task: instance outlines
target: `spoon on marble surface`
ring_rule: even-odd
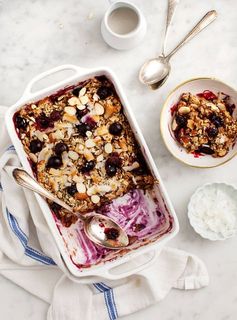
[[[78,216],[84,224],[84,229],[85,233],[90,240],[95,243],[103,247],[110,249],[120,249],[125,247],[129,245],[129,240],[127,235],[125,231],[114,221],[110,218],[106,216],[99,214],[95,213],[82,215],[78,212],[75,212],[73,208],[69,206],[43,187],[32,177],[24,170],[19,168],[15,168],[12,173],[15,180],[21,186],[33,191],[38,194],[56,203],[71,213]]]
[[[217,13],[214,9],[205,14],[204,16],[195,26],[183,39],[166,57],[163,52],[159,57],[148,60],[141,68],[139,74],[139,80],[144,84],[148,85],[151,89],[155,90],[162,86],[167,79],[170,73],[171,67],[169,60],[181,47],[189,41],[212,22],[216,19]]]

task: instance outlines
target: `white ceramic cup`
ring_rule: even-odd
[[[119,50],[126,50],[131,49],[140,44],[146,33],[147,28],[146,21],[143,14],[139,8],[134,4],[127,1],[115,1],[110,4],[109,7],[105,13],[101,25],[101,30],[102,36],[106,43],[112,47]],[[121,8],[126,9],[131,9],[136,16],[136,23],[133,29],[126,33],[120,33],[115,31],[111,26],[110,22],[112,18],[112,13],[115,14],[116,10]]]

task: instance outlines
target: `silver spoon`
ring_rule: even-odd
[[[56,203],[71,213],[75,214],[83,221],[84,225],[84,230],[89,239],[95,243],[103,247],[111,249],[120,249],[124,247],[128,246],[129,242],[128,236],[124,230],[115,222],[110,218],[100,214],[95,213],[91,214],[83,215],[78,212],[76,212],[69,206],[40,185],[36,180],[29,175],[26,171],[22,169],[17,168],[13,170],[13,176],[16,182],[20,185],[35,192],[44,197]],[[110,232],[112,232],[112,238],[111,236]]]
[[[169,60],[181,47],[189,41],[212,22],[217,18],[217,11],[213,10],[207,13],[183,39],[167,56],[161,55],[157,58],[149,59],[141,68],[139,74],[139,79],[143,84],[147,84],[152,89],[158,89],[167,79],[169,75],[171,67]]]

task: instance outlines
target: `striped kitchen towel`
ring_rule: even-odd
[[[166,248],[162,250],[154,264],[134,275],[121,280],[111,281],[96,278],[78,279],[71,276],[66,268],[44,218],[32,192],[23,189],[14,182],[11,173],[13,168],[20,165],[19,160],[7,134],[4,124],[4,115],[6,108],[0,107],[0,200],[1,204],[0,221],[0,274],[9,279],[26,290],[49,304],[47,320],[76,320],[80,319],[87,320],[113,320],[131,314],[158,302],[165,297],[172,288],[187,289],[198,289],[207,285],[209,280],[205,265],[195,256],[176,249]],[[137,257],[137,262],[145,257]]]

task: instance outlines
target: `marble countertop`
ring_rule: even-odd
[[[209,0],[203,1],[181,0],[170,32],[168,49],[173,46],[208,9],[216,9],[219,15],[214,23],[178,53],[172,60],[172,72],[167,82],[160,90],[152,92],[138,82],[138,69],[145,59],[153,56],[159,52],[165,18],[165,0],[150,1],[132,0],[143,10],[148,23],[148,32],[142,44],[133,50],[122,52],[113,50],[104,43],[100,34],[100,20],[107,6],[107,1],[103,0],[94,1],[90,0],[37,0],[13,1],[1,0],[0,5],[0,105],[11,105],[20,97],[26,85],[33,76],[52,67],[66,63],[87,67],[106,65],[112,68],[120,79],[155,160],[177,213],[180,223],[180,233],[169,245],[195,253],[206,263],[210,276],[210,284],[207,288],[191,292],[172,290],[164,301],[132,316],[126,317],[127,320],[157,319],[168,320],[180,319],[185,320],[235,320],[237,312],[237,242],[235,237],[223,242],[212,242],[203,239],[196,234],[189,224],[187,216],[187,202],[196,188],[206,182],[222,181],[237,184],[236,159],[218,168],[204,170],[188,167],[174,159],[163,145],[159,130],[159,120],[161,107],[169,91],[180,82],[193,77],[204,76],[215,76],[237,88],[237,39],[236,34],[237,22],[236,18],[237,4],[235,0]],[[38,320],[46,319],[47,305],[0,276],[1,319]]]

